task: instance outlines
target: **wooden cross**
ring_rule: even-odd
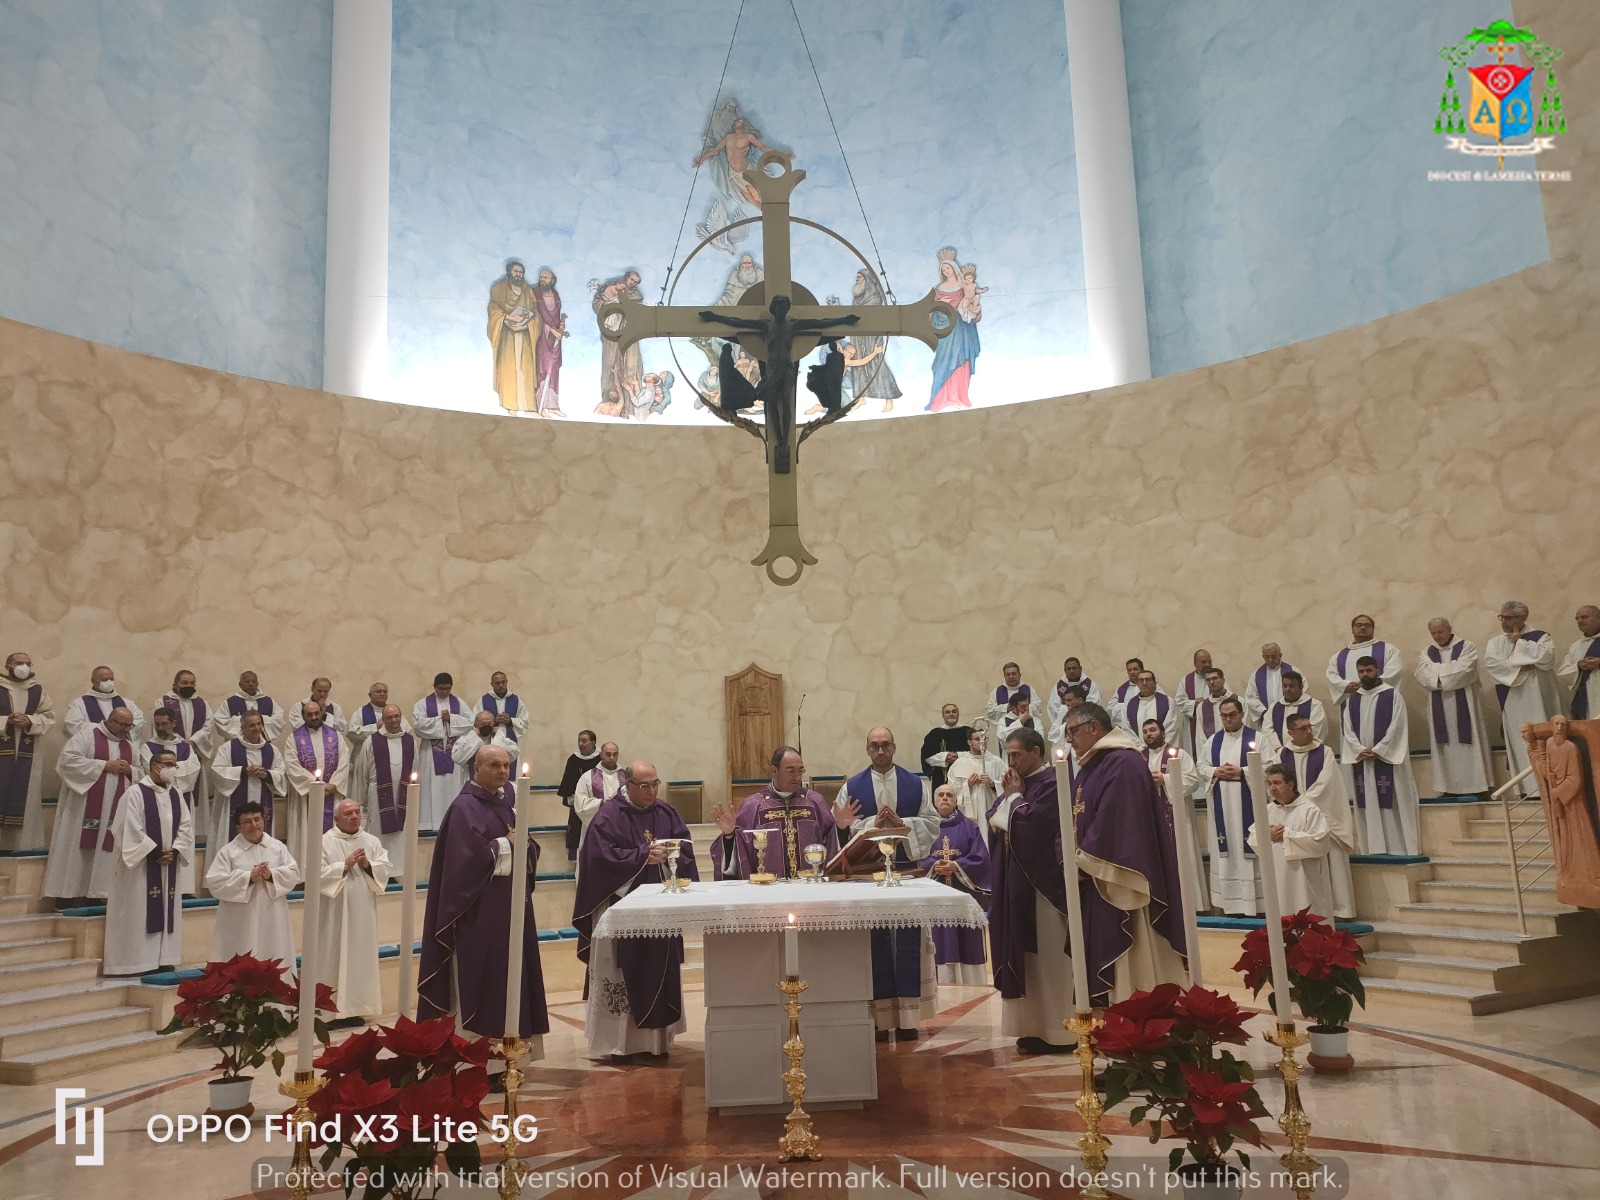
[[[706,338],[735,336],[723,318],[749,323],[769,323],[782,317],[769,308],[780,296],[790,303],[788,321],[834,323],[853,336],[910,336],[932,348],[957,327],[954,307],[936,299],[934,288],[914,304],[823,307],[809,290],[792,279],[790,195],[807,173],[793,168],[793,155],[770,151],[742,175],[761,197],[764,282],[744,291],[738,306],[709,312],[701,307],[648,305],[630,300],[609,301],[596,312],[601,336],[621,350],[652,337]],[[747,430],[765,443],[769,474],[769,536],[765,547],[751,564],[764,566],[771,581],[782,586],[796,583],[806,565],[817,563],[800,538],[796,461],[800,443],[813,432],[847,413],[847,407],[801,426],[795,422],[795,365],[812,352],[822,340],[813,329],[795,334],[788,363],[768,364],[766,337],[748,326],[736,339],[745,352],[763,364],[764,387],[771,389],[763,409],[764,427],[707,403],[713,416]],[[784,559],[793,563],[793,574],[779,574],[775,565]]]

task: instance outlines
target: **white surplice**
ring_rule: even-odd
[[[97,692],[79,695],[69,702],[64,712],[62,722],[63,737],[68,740],[85,727],[103,723],[113,709],[120,707],[128,709],[134,720],[131,736],[136,740],[141,739],[149,728],[143,711],[134,703],[119,693],[109,696]]]
[[[518,743],[510,738],[503,727],[495,725],[491,738],[486,741],[474,730],[457,740],[451,751],[452,757],[458,768],[464,772],[467,779],[472,776],[472,765],[477,753],[487,746],[498,747],[506,752],[511,760],[513,774],[515,774],[519,751]]]
[[[1547,632],[1526,629],[1514,638],[1501,633],[1489,640],[1484,652],[1484,667],[1497,689],[1497,697],[1503,693],[1502,726],[1511,774],[1515,775],[1528,766],[1527,748],[1521,733],[1521,724],[1544,722],[1563,710],[1553,668],[1555,653],[1553,640]],[[1537,779],[1531,774],[1518,787],[1526,797],[1538,797]]]
[[[210,803],[210,776],[207,768],[215,748],[212,733],[211,706],[199,696],[184,698],[169,690],[153,707],[166,707],[175,714],[175,732],[177,737],[187,742],[198,765],[198,771],[191,785],[185,790],[197,839],[206,837],[211,826]],[[145,741],[155,741],[153,729]]]
[[[176,966],[182,963],[182,882],[186,868],[192,880],[194,849],[193,828],[189,803],[178,788],[157,786],[146,774],[139,784],[156,792],[157,829],[147,827],[143,795],[138,784],[127,792],[116,826],[116,860],[107,899],[102,965],[104,975],[144,974],[164,965]],[[167,932],[164,921],[156,933],[147,932],[148,855],[161,853],[163,848],[171,849],[177,858],[177,879],[172,900],[172,930]],[[160,868],[161,886],[165,890],[167,868]],[[178,814],[174,825],[174,806]]]
[[[526,738],[531,724],[531,714],[525,702],[517,694],[508,692],[504,697],[497,696],[491,691],[483,694],[473,708],[473,715],[486,711],[498,718],[514,700],[517,711],[509,720],[510,740],[514,743],[519,743]],[[497,722],[497,728],[504,730],[507,726]]]
[[[413,707],[412,726],[421,743],[418,748],[418,768],[420,791],[419,827],[423,830],[436,830],[444,815],[471,776],[452,759],[449,771],[436,770],[433,751],[436,743],[443,743],[447,754],[457,739],[471,732],[473,720],[469,706],[452,694],[444,704],[437,704],[439,715],[428,716],[427,705],[434,692],[421,698]]]
[[[1344,771],[1339,765],[1335,751],[1319,742],[1303,748],[1290,744],[1278,751],[1277,758],[1281,765],[1294,767],[1298,794],[1322,810],[1332,839],[1328,854],[1328,861],[1333,899],[1333,915],[1344,920],[1356,916],[1352,872],[1348,856],[1358,848],[1354,813],[1346,789]],[[1284,763],[1284,751],[1288,752],[1289,761]]]
[[[347,718],[342,706],[330,698],[324,704],[324,722],[342,734],[347,732]],[[287,724],[289,732],[302,727],[304,723],[303,712],[304,705],[311,702],[311,697],[295,701],[289,710]]]
[[[1270,668],[1264,663],[1249,674],[1242,699],[1245,706],[1246,723],[1257,729],[1263,728],[1272,703],[1282,698],[1282,676],[1284,672],[1296,670],[1289,662],[1281,662],[1277,668]],[[1264,685],[1265,694],[1261,694]]]
[[[1583,706],[1578,703],[1577,690],[1581,673],[1577,663],[1586,658],[1600,658],[1600,637],[1581,637],[1572,644],[1555,674],[1563,686],[1564,700],[1573,716],[1577,717],[1582,710],[1588,719],[1600,719],[1600,670],[1589,671],[1583,682]]]
[[[132,771],[137,759],[137,745],[132,736],[118,742],[101,723],[81,727],[64,745],[56,765],[61,791],[40,895],[55,898],[105,898],[108,892],[116,859],[115,850],[106,848],[104,835],[113,829],[127,790],[133,783]],[[104,784],[99,826],[90,849],[80,846],[86,818],[88,796],[104,777]],[[108,762],[121,760],[129,764],[130,775],[114,775],[106,770]],[[106,756],[100,758],[95,741],[97,731],[107,739]]]
[[[1285,721],[1291,711],[1307,717],[1311,724],[1314,740],[1324,742],[1327,732],[1327,712],[1321,702],[1313,697],[1302,696],[1301,700],[1292,704],[1280,698],[1269,705],[1262,729],[1264,748],[1274,750],[1281,749],[1289,743]]]
[[[344,732],[356,750],[382,726],[382,708],[368,702],[352,711],[348,716]],[[401,722],[402,733],[412,733],[412,727],[409,719],[402,711]]]
[[[236,691],[233,695],[220,702],[212,714],[212,734],[213,744],[220,746],[231,740],[240,736],[240,726],[244,713],[234,717],[229,710],[229,703],[237,698],[245,712],[261,712],[264,705],[273,708],[270,715],[263,713],[263,728],[266,740],[276,742],[282,735],[286,726],[284,710],[271,697],[259,692],[252,697],[240,691]]]
[[[1058,680],[1047,699],[1045,716],[1049,725],[1053,728],[1061,724],[1061,715],[1065,710],[1065,703],[1061,694],[1065,688],[1075,686],[1084,689],[1086,703],[1101,704],[1101,694],[1097,684],[1088,675],[1081,675],[1077,681],[1070,681],[1063,675]]]
[[[1334,708],[1334,716],[1341,721],[1346,697],[1346,684],[1358,681],[1358,658],[1370,655],[1378,661],[1379,677],[1382,682],[1399,688],[1404,661],[1398,647],[1381,639],[1374,639],[1369,641],[1353,643],[1331,655],[1325,674]]]
[[[625,778],[625,769],[620,765],[614,770],[607,770],[597,762],[595,766],[581,775],[576,785],[572,802],[572,810],[581,823],[579,842],[580,849],[590,823],[605,801],[615,797],[621,789]]]
[[[1041,723],[1045,721],[1047,698],[1024,680],[1014,688],[1001,684],[987,693],[984,709],[992,729],[997,728],[1007,713],[1010,699],[1019,693],[1024,693],[1030,697],[1030,707]]]
[[[1456,636],[1445,648],[1431,642],[1421,651],[1413,675],[1428,694],[1425,705],[1426,722],[1430,739],[1433,784],[1437,794],[1462,796],[1489,792],[1494,774],[1489,755],[1489,743],[1482,715],[1477,680],[1479,657],[1478,648],[1471,642]],[[1459,709],[1464,701],[1467,714],[1467,741],[1463,741]],[[1441,706],[1445,739],[1440,738],[1435,706]],[[1433,661],[1432,653],[1437,652],[1440,662]]]
[[[1114,722],[1132,735],[1135,741],[1142,742],[1143,723],[1148,720],[1156,720],[1161,722],[1165,739],[1170,745],[1179,745],[1179,731],[1182,723],[1178,704],[1159,692],[1149,697],[1141,697],[1136,692],[1111,712]],[[1160,711],[1162,699],[1166,701],[1166,712],[1163,717]]]
[[[391,735],[380,731],[364,740],[356,752],[349,777],[351,796],[362,808],[362,827],[380,842],[388,858],[391,878],[399,878],[405,873],[405,832],[403,827],[391,833],[382,832],[379,806],[377,767],[374,747],[376,738],[382,738],[387,748],[392,787],[396,788],[396,799],[407,805],[416,803],[420,785],[412,786],[402,772],[405,738],[413,738],[413,773],[419,768],[420,751],[413,735],[406,731]]]
[[[1349,795],[1357,802],[1355,808],[1357,843],[1360,854],[1419,855],[1419,799],[1409,761],[1410,751],[1407,714],[1404,699],[1396,690],[1382,683],[1375,689],[1360,692],[1359,721],[1351,721],[1351,702],[1344,706],[1341,717],[1342,755]],[[1393,767],[1394,794],[1392,807],[1383,808],[1378,790],[1379,762]],[[1381,699],[1386,691],[1393,694],[1391,714],[1387,728],[1380,727],[1377,721]],[[1366,748],[1378,755],[1375,760],[1360,760],[1359,755]]]
[[[286,845],[265,833],[257,843],[250,843],[242,834],[233,838],[212,859],[206,872],[206,888],[219,902],[214,927],[211,961],[224,961],[241,952],[263,960],[277,959],[289,969],[290,977],[296,973],[294,941],[286,897],[301,881],[301,871]],[[271,873],[269,879],[252,883],[250,877],[255,865],[265,863]]]
[[[1271,844],[1281,905],[1285,916],[1309,908],[1312,913],[1331,922],[1334,918],[1334,900],[1328,855],[1332,840],[1324,814],[1318,806],[1301,797],[1286,807],[1272,801],[1266,806],[1265,825],[1283,824],[1283,840]],[[1268,839],[1268,831],[1259,820],[1250,830],[1249,843],[1259,856],[1263,839]]]
[[[31,768],[26,788],[21,826],[0,829],[0,850],[36,850],[47,846],[42,799],[42,783],[45,761],[44,738],[54,725],[56,718],[53,701],[35,676],[23,682],[0,675],[0,683],[10,698],[10,713],[26,714],[29,687],[41,685],[41,693],[36,711],[30,715],[30,724],[25,730],[21,728],[14,739],[7,733],[4,740],[14,754],[31,752]],[[0,717],[0,734],[8,722]]]
[[[1197,757],[1196,747],[1197,743],[1193,721],[1196,702],[1210,693],[1202,671],[1191,671],[1184,676],[1174,693],[1173,698],[1179,709],[1179,746],[1193,757]],[[1203,747],[1203,738],[1200,743]]]
[[[193,745],[176,737],[164,740],[153,735],[138,745],[136,768],[140,776],[147,776],[150,762],[157,747],[176,756],[180,753],[180,746],[188,756],[177,761],[174,775],[170,782],[180,791],[188,808],[193,834],[200,834],[205,828],[202,822],[200,797],[202,780],[205,774],[201,757]],[[184,860],[180,867],[179,882],[181,894],[195,895],[195,883],[192,857]]]
[[[265,806],[268,799],[272,800],[272,818],[266,824],[266,833],[276,837],[285,833],[287,817],[284,808],[287,785],[285,769],[285,755],[281,747],[271,747],[273,762],[264,781],[248,776],[245,769],[251,766],[262,767],[268,742],[252,743],[239,739],[232,739],[219,747],[210,764],[214,800],[207,848],[224,846],[236,836],[235,824],[232,816],[236,791],[239,803],[254,802]],[[232,745],[237,740],[245,751],[245,768],[234,767],[232,760]]]
[[[285,766],[285,777],[289,794],[287,798],[286,844],[304,854],[305,834],[302,823],[309,816],[319,836],[332,826],[332,814],[339,801],[349,797],[350,747],[342,735],[334,731],[336,750],[334,764],[330,770],[322,730],[306,730],[310,737],[310,766],[300,762],[294,732],[289,733],[281,747]],[[334,787],[331,797],[326,790],[329,783]],[[319,770],[322,777],[320,784],[314,776]]]
[[[1222,765],[1244,765],[1246,749],[1259,735],[1245,726],[1235,734],[1221,729],[1204,747],[1205,756],[1197,764],[1205,784],[1208,809],[1208,838],[1210,858],[1209,885],[1211,903],[1230,916],[1256,916],[1262,912],[1261,886],[1256,858],[1247,852],[1246,836],[1254,814],[1245,810],[1247,779],[1221,780],[1215,777],[1216,768]],[[1264,799],[1251,796],[1252,808]],[[1220,805],[1221,827],[1216,815]]]
[[[958,810],[976,822],[987,846],[989,830],[988,813],[998,794],[998,787],[1006,769],[1003,761],[992,753],[977,755],[965,750],[949,766],[946,779],[956,791]],[[967,782],[972,775],[989,775],[991,782],[972,785]]]
[[[374,1016],[384,1011],[379,971],[379,947],[377,897],[384,892],[390,877],[389,861],[380,840],[363,829],[347,834],[336,827],[322,835],[321,906],[318,913],[320,981],[333,987],[339,1016]],[[345,866],[347,857],[358,849],[365,850],[368,866]]]

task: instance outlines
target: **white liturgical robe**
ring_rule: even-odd
[[[252,696],[239,691],[219,703],[212,715],[212,736],[214,744],[220,746],[229,740],[239,737],[242,716],[247,712],[256,711],[262,713],[264,735],[268,741],[278,741],[285,729],[285,713],[269,696],[259,692]]]
[[[1184,786],[1184,802],[1174,815],[1176,846],[1178,854],[1189,853],[1196,890],[1196,913],[1207,913],[1210,908],[1209,889],[1201,848],[1201,838],[1195,827],[1195,800],[1202,800],[1206,797],[1205,781],[1192,755],[1178,747],[1178,759]],[[1165,794],[1165,766],[1174,747],[1168,743],[1156,748],[1143,747],[1148,767]],[[1187,823],[1189,832],[1187,837],[1175,828],[1179,821]]]
[[[1198,762],[1204,760],[1211,739],[1223,729],[1220,707],[1225,700],[1240,700],[1234,692],[1227,690],[1220,696],[1214,696],[1208,691],[1196,699],[1190,709],[1190,725],[1198,751],[1195,756]],[[1246,713],[1246,730],[1253,728]]]
[[[1354,798],[1358,850],[1364,854],[1419,855],[1419,799],[1409,761],[1410,751],[1406,705],[1396,689],[1380,683],[1377,688],[1352,694],[1341,714],[1342,756],[1350,795]],[[1371,750],[1376,757],[1361,760],[1362,750]]]
[[[512,770],[515,775],[519,751],[518,743],[509,737],[503,727],[496,726],[490,739],[485,741],[475,729],[457,740],[451,751],[452,757],[458,768],[465,773],[465,778],[471,778],[473,761],[477,753],[486,746],[494,746],[506,751],[512,761]]]
[[[1568,694],[1569,709],[1573,717],[1579,719],[1600,719],[1600,669],[1580,670],[1578,664],[1585,659],[1600,659],[1600,637],[1581,637],[1572,644],[1556,674]]]
[[[148,775],[149,764],[157,748],[181,757],[177,761],[175,775],[169,782],[179,790],[189,811],[192,831],[199,832],[205,828],[202,822],[200,798],[204,773],[201,755],[191,744],[176,737],[165,741],[153,736],[139,743],[136,770],[141,777]],[[180,894],[192,895],[196,892],[192,857],[183,861],[179,873]]]
[[[445,813],[470,777],[455,761],[451,754],[456,740],[470,732],[473,720],[469,706],[453,694],[442,704],[434,691],[430,692],[415,704],[412,714],[412,724],[416,735],[422,742],[418,749],[418,769],[420,790],[419,829],[436,830]]]
[[[287,818],[283,807],[287,791],[284,750],[265,742],[251,743],[241,739],[232,739],[219,747],[211,762],[214,801],[207,847],[225,846],[233,837],[236,831],[233,813],[239,805],[248,802],[261,804],[272,813],[264,828],[269,835],[278,836],[285,832]],[[248,773],[248,767],[261,767],[267,771],[267,779],[258,779]]]
[[[344,731],[354,749],[358,750],[365,741],[382,726],[382,708],[369,702],[349,713]],[[409,718],[402,713],[401,720],[401,730],[405,733],[413,732]]]
[[[1316,805],[1301,797],[1285,807],[1271,801],[1266,807],[1265,826],[1259,821],[1250,829],[1249,842],[1258,855],[1272,825],[1281,824],[1284,828],[1282,840],[1272,844],[1281,904],[1285,915],[1309,908],[1312,913],[1332,922],[1334,903],[1328,855],[1332,840],[1325,815]]]
[[[7,793],[0,796],[0,810],[12,818],[0,824],[0,850],[35,850],[47,846],[42,801],[42,783],[45,762],[44,737],[55,724],[56,716],[49,694],[34,676],[22,681],[0,675],[0,700],[6,701],[6,712],[0,715],[0,764],[13,767],[15,773],[8,781],[0,783]],[[9,724],[10,714],[28,715],[28,726]],[[18,803],[20,807],[20,824],[15,821]],[[35,686],[39,689],[36,697],[30,694]],[[23,763],[29,764],[24,777]]]
[[[41,894],[53,898],[107,897],[115,862],[114,841],[115,823],[127,789],[133,785],[137,751],[133,735],[118,741],[102,723],[83,726],[64,745],[57,763],[60,793]],[[129,774],[115,774],[107,769],[109,762],[127,762]]]
[[[1161,723],[1166,741],[1173,745],[1179,745],[1180,714],[1178,705],[1165,695],[1159,692],[1149,697],[1142,697],[1136,691],[1111,712],[1114,722],[1131,734],[1136,742],[1142,742],[1143,723],[1148,720],[1156,720]]]
[[[347,716],[341,705],[330,697],[324,704],[324,723],[331,726],[343,735],[347,729]],[[288,729],[291,732],[304,726],[303,709],[305,704],[311,701],[311,697],[294,702],[288,713]]]
[[[1477,682],[1479,651],[1472,642],[1456,637],[1444,648],[1432,642],[1422,650],[1414,670],[1415,677],[1428,694],[1426,707],[1431,748],[1432,779],[1436,794],[1462,796],[1485,793],[1491,789],[1493,777]]]
[[[338,731],[325,724],[321,729],[313,731],[303,726],[286,737],[282,747],[286,782],[289,790],[286,844],[293,848],[303,848],[305,844],[304,822],[309,814],[319,834],[332,827],[332,816],[338,801],[348,797],[351,752],[348,743]],[[320,771],[321,783],[315,777]]]
[[[405,872],[405,837],[403,814],[405,807],[415,803],[419,786],[409,783],[410,774],[417,771],[418,750],[415,736],[408,732],[390,734],[379,732],[366,739],[356,753],[350,776],[351,795],[362,807],[362,827],[381,843],[388,858],[391,877],[398,878]],[[382,827],[380,784],[376,749],[380,740],[386,753],[389,786],[393,791],[394,803],[400,807],[402,815],[399,825],[393,832],[385,832]],[[405,768],[409,741],[411,766],[409,773]]]
[[[1047,698],[1025,681],[1012,688],[1003,683],[988,693],[985,700],[985,712],[992,729],[996,729],[1007,715],[1010,700],[1019,693],[1027,695],[1030,699],[1030,707],[1041,726],[1046,719]]]
[[[1280,749],[1287,745],[1289,740],[1286,725],[1287,718],[1292,713],[1306,716],[1312,727],[1313,738],[1320,743],[1325,739],[1327,731],[1327,716],[1325,707],[1315,698],[1303,696],[1300,701],[1291,703],[1280,698],[1269,705],[1267,714],[1263,722],[1264,745],[1272,749]]]
[[[593,768],[584,772],[579,778],[573,795],[572,810],[581,823],[580,848],[590,822],[605,801],[617,795],[625,779],[625,770],[620,764],[615,770],[608,770],[597,763]]]
[[[497,718],[503,714],[509,714],[509,724],[497,721],[497,728],[509,731],[508,736],[513,743],[519,743],[526,738],[531,722],[531,715],[527,706],[517,694],[508,692],[505,696],[499,696],[491,690],[480,697],[473,710],[474,718],[478,712],[487,712]]]
[[[1210,693],[1202,671],[1191,671],[1184,676],[1174,693],[1173,698],[1179,709],[1179,747],[1196,757],[1196,740],[1193,719],[1196,701]],[[1203,750],[1203,738],[1200,744]]]
[[[1232,916],[1256,916],[1262,912],[1261,888],[1257,859],[1248,851],[1246,836],[1255,816],[1253,806],[1264,799],[1251,796],[1247,778],[1228,780],[1216,778],[1217,768],[1224,765],[1246,766],[1248,749],[1259,734],[1246,726],[1234,734],[1221,729],[1204,747],[1205,755],[1198,765],[1205,783],[1209,801],[1210,896],[1213,905]]]
[[[1326,677],[1336,714],[1341,720],[1347,696],[1347,685],[1358,680],[1358,659],[1369,655],[1376,660],[1381,682],[1398,688],[1401,679],[1403,664],[1399,648],[1378,638],[1370,641],[1352,643],[1329,658]]]
[[[63,715],[62,728],[64,738],[69,740],[78,732],[86,727],[101,724],[110,714],[112,710],[119,707],[128,709],[134,720],[131,736],[137,740],[142,738],[149,728],[143,711],[134,703],[123,696],[120,692],[109,696],[97,692],[80,695],[69,702]]]
[[[1539,630],[1526,629],[1514,637],[1499,633],[1488,642],[1484,655],[1484,667],[1493,682],[1502,713],[1503,730],[1511,774],[1515,775],[1528,766],[1527,748],[1520,731],[1522,723],[1541,723],[1562,710],[1554,675],[1554,643],[1549,634]],[[1538,796],[1537,779],[1531,774],[1518,786],[1523,796]]]
[[[1277,752],[1277,761],[1294,769],[1299,795],[1322,810],[1332,838],[1328,858],[1333,898],[1333,916],[1344,919],[1356,916],[1349,854],[1357,849],[1355,818],[1346,791],[1344,771],[1340,766],[1335,752],[1317,740],[1308,746],[1301,747],[1291,743]]]
[[[1005,772],[1005,762],[991,752],[980,756],[965,750],[952,762],[947,772],[947,780],[956,791],[958,810],[975,821],[986,844],[989,830],[988,812],[998,795],[998,787]],[[987,774],[989,782],[969,783],[970,778]]]
[[[322,901],[319,913],[319,961],[322,979],[333,988],[340,1017],[377,1015],[384,1010],[379,974],[379,947],[377,897],[384,892],[390,877],[389,863],[380,840],[362,829],[348,835],[336,827],[324,833],[322,841]],[[358,850],[365,851],[367,866],[347,865],[347,858]]]
[[[1280,661],[1279,667],[1269,667],[1264,663],[1251,673],[1247,680],[1243,698],[1246,714],[1246,723],[1258,729],[1263,728],[1272,703],[1282,698],[1282,673],[1296,669],[1290,663]]]
[[[213,857],[206,872],[206,888],[219,902],[214,925],[211,961],[224,961],[241,952],[263,960],[278,960],[286,966],[291,977],[296,973],[294,941],[286,897],[301,881],[301,871],[286,845],[266,833],[254,844],[239,834]],[[266,880],[251,882],[251,873],[261,863],[271,872]]]
[[[1074,681],[1068,680],[1065,675],[1060,677],[1048,698],[1046,709],[1046,717],[1049,725],[1053,728],[1061,724],[1061,716],[1065,709],[1064,692],[1070,687],[1078,687],[1084,689],[1086,703],[1101,704],[1101,695],[1097,684],[1087,675],[1080,674],[1079,680]]]
[[[102,973],[106,975],[140,974],[182,963],[182,893],[180,883],[185,866],[192,879],[194,842],[189,804],[177,788],[157,785],[148,775],[126,793],[115,831],[117,856],[108,893],[104,935]],[[151,894],[149,857],[171,849],[175,856],[175,871],[156,865],[158,897]],[[159,906],[154,933],[150,930],[150,902],[155,899]],[[157,821],[153,826],[147,821],[146,791]]]

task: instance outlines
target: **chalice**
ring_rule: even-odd
[[[872,839],[884,860],[884,876],[876,885],[880,887],[901,887],[901,882],[894,870],[893,859],[897,849],[897,842],[908,840],[908,835],[904,833],[892,832],[875,835]]]
[[[759,885],[767,885],[775,882],[776,877],[765,869],[765,853],[770,830],[763,828],[754,828],[750,832],[755,852],[757,869],[749,877],[749,882]]]
[[[656,843],[665,847],[668,876],[663,885],[663,892],[688,891],[689,879],[680,880],[677,874],[682,848],[683,839],[656,839]]]
[[[810,843],[804,849],[803,854],[805,861],[811,869],[809,880],[813,882],[825,882],[826,878],[821,869],[827,858],[826,847],[820,843]]]

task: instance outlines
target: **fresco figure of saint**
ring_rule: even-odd
[[[601,339],[600,401],[595,408],[595,413],[606,416],[623,416],[632,396],[639,388],[644,375],[641,351],[637,343],[620,352],[615,343]],[[641,276],[637,270],[630,268],[607,280],[590,279],[588,285],[592,293],[592,308],[597,315],[604,305],[620,298],[642,303]]]
[[[970,383],[981,348],[977,327],[982,308],[967,306],[968,296],[955,248],[946,246],[937,252],[939,279],[935,286],[935,299],[949,303],[957,312],[957,328],[939,341],[934,355],[932,393],[926,411],[937,412],[952,408],[971,408]],[[977,301],[976,269],[974,265],[972,301]]]
[[[705,221],[696,226],[700,238],[709,237],[745,215],[746,206],[759,209],[760,195],[741,175],[762,154],[773,148],[761,140],[761,132],[741,111],[738,100],[730,97],[713,110],[702,136],[702,151],[690,164],[696,168],[708,163],[716,193]],[[748,239],[752,226],[743,226],[719,235],[709,244],[729,254],[737,254],[737,245]]]
[[[507,259],[505,274],[490,286],[487,333],[493,354],[493,383],[501,405],[509,413],[535,413],[538,409],[536,394],[537,388],[536,343],[540,335],[540,322],[534,288],[526,279],[524,263],[515,259]]]
[[[560,295],[556,288],[557,278],[551,267],[540,267],[534,291],[539,334],[536,344],[536,410],[541,417],[565,417],[559,405],[559,376],[563,353],[563,341],[568,335]]]
[[[845,358],[848,385],[852,396],[857,400],[869,398],[883,399],[883,412],[893,411],[894,403],[902,394],[887,360],[888,339],[880,336],[852,336],[840,344]],[[875,271],[864,267],[857,272],[852,289],[852,306],[886,304],[885,291]]]

